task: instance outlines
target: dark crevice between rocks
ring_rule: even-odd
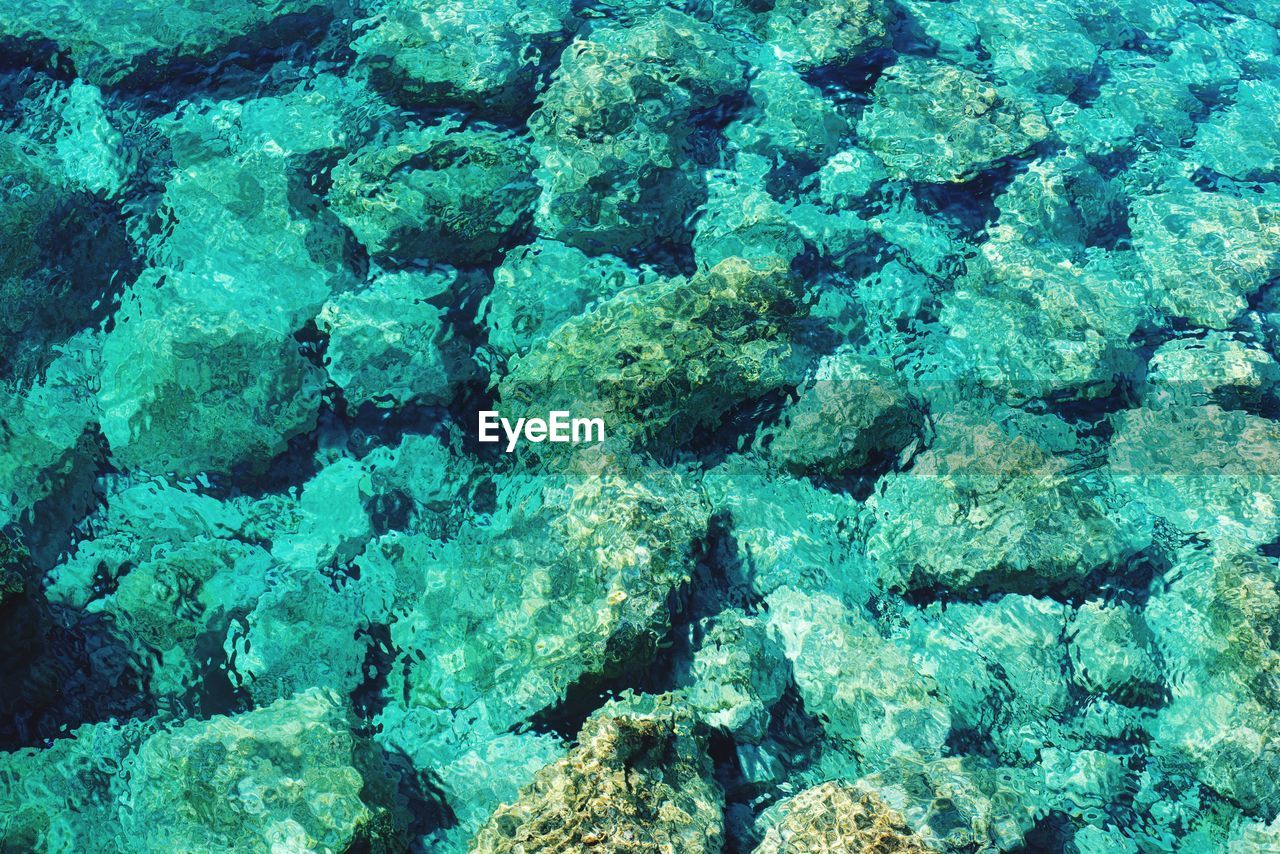
[[[1157,519],[1154,543],[1112,562],[1095,568],[1080,578],[1053,579],[1024,572],[1007,575],[996,569],[989,577],[977,578],[969,587],[958,589],[935,583],[913,587],[897,594],[908,605],[921,610],[935,604],[947,605],[962,603],[980,605],[991,604],[1010,593],[1035,596],[1053,600],[1075,608],[1100,597],[1142,609],[1152,595],[1160,591],[1165,576],[1174,567],[1177,551],[1193,542]]]
[[[986,758],[995,764],[999,764],[999,750],[992,739],[992,731],[988,728],[952,726],[949,731],[944,746],[945,756],[968,756]]]
[[[1280,540],[1275,540],[1258,548],[1259,553],[1266,557],[1275,560],[1280,559]]]
[[[1141,604],[1148,598],[1151,579],[1160,571],[1161,560],[1153,556],[1159,552],[1148,549],[1097,568],[1078,578],[1066,573],[1063,577],[1048,577],[1027,569],[1016,571],[998,567],[976,577],[965,588],[955,588],[937,582],[912,586],[897,593],[906,604],[918,610],[936,604],[944,605],[957,604],[989,605],[1007,594],[1034,596],[1074,606],[1103,592],[1112,597]]]
[[[1152,583],[1163,576],[1174,566],[1174,559],[1161,545],[1152,545],[1126,558],[1115,565],[1097,568],[1084,578],[1080,586],[1086,595],[1077,597],[1067,597],[1063,600],[1074,606],[1079,606],[1087,598],[1092,599],[1100,596],[1112,601],[1125,603],[1137,608],[1144,608],[1151,594]]]
[[[7,535],[0,538],[0,640],[6,649],[22,653],[6,657],[0,664],[0,752],[41,745],[81,725],[117,718],[121,720],[153,716],[156,710],[147,691],[143,667],[118,634],[112,620],[104,615],[86,613],[47,602],[39,575],[26,550],[19,542]]]
[[[260,468],[252,462],[236,463],[229,474],[213,473],[206,475],[208,481],[207,494],[222,500],[237,496],[261,497],[270,493],[287,492],[296,484],[305,483],[319,471],[316,456],[320,436],[337,418],[330,404],[324,402],[319,409],[315,426],[288,439],[285,450],[278,454],[264,467]]]
[[[695,163],[705,168],[725,165],[721,159],[724,152],[724,131],[733,122],[740,119],[750,100],[749,91],[746,87],[726,94],[710,106],[692,111],[684,122],[689,131],[685,139],[685,154]]]
[[[534,212],[531,206],[520,211],[515,221],[492,249],[469,248],[463,239],[457,237],[436,239],[432,234],[418,230],[422,227],[415,223],[394,228],[385,242],[387,249],[376,256],[381,267],[390,270],[428,267],[435,263],[448,264],[463,272],[476,273],[496,267],[509,252],[533,241],[537,235],[533,222]]]
[[[412,759],[401,751],[388,749],[375,744],[380,749],[383,765],[396,784],[396,797],[400,802],[399,807],[408,818],[406,830],[410,839],[415,841],[408,850],[415,852],[429,850],[422,846],[421,841],[427,839],[437,832],[458,826],[458,820],[450,806],[442,786],[430,771],[418,769]]]
[[[428,85],[415,81],[407,81],[405,73],[376,62],[357,63],[367,69],[369,83],[374,90],[400,109],[402,116],[423,124],[433,124],[447,117],[462,117],[464,125],[477,121],[486,122],[524,137],[529,131],[529,120],[539,106],[538,97],[549,85],[560,64],[561,56],[580,30],[582,22],[575,18],[561,34],[534,39],[523,49],[522,59],[534,51],[538,57],[536,64],[522,70],[517,80],[482,96],[459,97],[448,84]]]
[[[1113,150],[1105,154],[1087,152],[1083,155],[1087,163],[1095,169],[1104,179],[1111,180],[1122,176],[1138,161],[1138,153],[1133,149],[1126,148]]]
[[[0,295],[8,313],[0,327],[6,334],[0,345],[0,375],[22,382],[34,382],[55,358],[53,347],[81,331],[101,326],[116,310],[125,286],[133,281],[141,269],[126,231],[125,219],[116,205],[97,194],[74,192],[59,196],[31,237],[38,266],[0,284]]]
[[[1091,106],[1101,94],[1101,88],[1112,76],[1111,68],[1102,61],[1095,61],[1089,74],[1078,79],[1075,87],[1067,97],[1069,102],[1083,109]]]
[[[824,474],[820,472],[808,472],[804,475],[815,487],[828,491],[847,495],[859,502],[864,502],[874,493],[877,484],[883,476],[897,470],[901,451],[890,448],[877,448],[869,451],[865,462],[860,466],[835,474]]]
[[[389,701],[385,691],[388,684],[388,677],[395,663],[397,652],[392,642],[389,624],[376,623],[360,629],[355,640],[365,636],[369,641],[361,671],[366,674],[365,678],[352,692],[351,701],[357,715],[361,720],[370,721],[382,711]]]
[[[1199,105],[1189,116],[1192,124],[1200,124],[1209,120],[1212,116],[1226,111],[1235,106],[1235,83],[1224,85],[1217,81],[1212,81],[1205,83],[1189,83],[1187,88],[1191,95],[1195,98]]]
[[[1096,248],[1108,251],[1127,251],[1133,248],[1133,236],[1130,224],[1130,207],[1128,197],[1116,198],[1112,210],[1099,222],[1093,223],[1083,238],[1083,243],[1086,248]]]
[[[878,48],[870,51],[845,64],[824,66],[802,74],[803,79],[843,112],[857,118],[869,102],[871,93],[879,79],[886,70],[897,62],[898,52],[889,48]]]
[[[304,238],[307,251],[312,261],[322,268],[340,273],[329,283],[336,293],[366,280],[371,270],[371,260],[368,252],[350,229],[333,214],[324,200],[332,186],[332,173],[340,158],[340,152],[324,151],[300,158],[290,163],[286,173],[288,201],[292,218],[308,224]]]
[[[764,809],[795,791],[784,792],[777,787],[779,782],[812,763],[823,742],[824,732],[822,721],[807,711],[796,684],[790,662],[786,662],[784,693],[770,709],[768,727],[761,744],[741,743],[730,733],[714,732],[709,741],[709,750],[716,776],[725,796],[726,851],[752,852],[763,836],[757,821]],[[766,775],[753,780],[750,769],[743,766],[743,754],[760,750],[762,762],[768,762],[771,758],[784,773],[782,777]]]
[[[710,469],[723,462],[727,457],[750,449],[761,426],[776,421],[783,409],[797,394],[794,386],[786,386],[740,403],[724,414],[713,428],[687,431],[688,440],[675,448],[656,446],[648,449],[660,465],[671,466],[686,460],[696,460],[702,469]]]
[[[1163,60],[1168,60],[1172,58],[1172,45],[1165,40],[1152,38],[1144,31],[1135,27],[1128,34],[1128,38],[1118,46],[1118,50],[1126,50],[1146,56]]]
[[[239,679],[233,679],[232,663],[223,645],[227,635],[227,624],[217,621],[214,628],[201,634],[196,640],[194,658],[198,665],[190,687],[179,701],[180,709],[169,709],[181,712],[180,717],[185,718],[207,719],[216,715],[234,715],[249,711],[254,707],[253,699]]]
[[[6,109],[18,100],[13,94],[15,85],[24,90],[34,75],[41,74],[58,81],[69,84],[79,76],[67,52],[50,39],[22,39],[7,35],[0,38],[0,104]]]
[[[375,538],[381,537],[390,532],[407,530],[414,517],[415,508],[412,497],[400,489],[376,494],[370,498],[365,508],[369,516],[371,529]]]
[[[307,11],[279,16],[258,29],[232,39],[204,54],[170,58],[158,53],[138,57],[130,64],[132,71],[109,91],[127,96],[130,102],[152,115],[163,115],[185,101],[203,97],[221,100],[241,100],[281,92],[306,80],[316,70],[350,64],[353,58],[340,11],[349,18],[351,10],[341,3],[342,9],[317,5]]]
[[[38,501],[10,527],[10,532],[21,540],[34,568],[41,574],[55,566],[62,556],[70,552],[85,534],[79,528],[81,522],[103,503],[104,496],[101,478],[114,472],[109,463],[107,440],[96,427],[85,430],[76,444],[63,458],[59,470],[51,469],[43,476],[53,482],[48,495]]]
[[[1049,854],[1049,852],[1065,852],[1075,850],[1073,841],[1076,828],[1069,816],[1054,809],[1038,820],[1024,838],[1023,846],[1014,850],[1037,854]]]
[[[717,778],[725,792],[726,851],[752,851],[759,843],[763,835],[759,822],[760,815],[770,806],[783,798],[797,792],[779,790],[776,780],[751,781],[742,765],[738,745],[726,734],[719,750],[726,753],[732,747],[733,757],[715,763]],[[822,721],[806,709],[793,678],[789,675],[784,693],[771,709],[768,730],[761,748],[768,751],[779,764],[787,778],[812,763],[820,750],[825,736]]]
[[[892,48],[896,53],[924,57],[936,57],[941,44],[928,34],[913,14],[898,3],[889,0],[884,4],[891,16],[891,22],[888,31]]]
[[[1198,165],[1193,170],[1190,177],[1191,182],[1199,189],[1205,192],[1222,193],[1239,199],[1246,191],[1261,192],[1263,187],[1247,182],[1240,182],[1205,165]]]
[[[738,755],[736,743],[731,734],[712,729],[707,736],[707,755],[711,759],[716,781],[724,792],[724,805],[725,843],[722,850],[727,854],[750,851],[753,846],[748,835],[754,814],[746,795],[747,783]]]
[[[793,330],[792,340],[811,354],[815,361],[823,356],[831,355],[843,345],[850,343],[848,337],[832,327],[831,318],[811,316],[798,319]],[[828,283],[832,292],[849,291],[853,286],[846,284],[836,284],[834,276]]]
[[[1033,415],[1054,415],[1068,423],[1080,437],[1104,441],[1109,439],[1114,431],[1110,416],[1140,406],[1140,396],[1137,388],[1128,374],[1118,374],[1112,378],[1112,385],[1105,395],[1089,396],[1077,388],[1069,388],[1049,396],[1028,400],[1017,408]]]
[[[1048,156],[1057,148],[1057,144],[1047,139],[1022,154],[1004,158],[1000,160],[961,183],[914,185],[914,195],[922,212],[929,216],[954,225],[966,236],[981,240],[985,238],[985,230],[1000,218],[996,200],[1009,186],[1034,160]]]
[[[655,644],[655,655],[642,667],[608,675],[591,673],[572,685],[561,702],[533,716],[530,727],[533,731],[554,734],[568,741],[574,740],[586,719],[608,700],[626,689],[654,695],[688,686],[693,655],[703,641],[709,620],[729,607],[754,612],[763,607],[763,601],[753,589],[732,532],[732,519],[724,513],[711,517],[706,535],[697,543],[692,581],[673,592],[670,599],[671,625],[666,635]],[[740,761],[738,743],[731,733],[706,728],[707,750],[716,780],[725,794],[726,852],[750,851],[755,845],[754,822],[760,811],[780,795],[771,783],[749,781]],[[784,766],[800,766],[808,762],[821,734],[820,722],[807,713],[790,677],[787,690],[772,710],[766,744]]]
[[[381,408],[369,402],[348,413],[342,423],[346,432],[341,443],[359,460],[377,448],[396,446],[408,435],[435,436],[447,445],[451,426],[461,423],[462,414],[457,407],[431,404],[413,404],[396,408]]]

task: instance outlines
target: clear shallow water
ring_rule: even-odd
[[[38,2],[0,12],[1,557],[0,838],[11,851],[845,851],[1266,851],[1280,849],[1276,634],[1280,631],[1276,276],[1280,271],[1280,20],[1273,3],[697,3],[155,2]],[[605,420],[604,443],[500,446],[477,441],[479,411],[520,418],[561,410]]]

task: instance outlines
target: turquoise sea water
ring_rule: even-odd
[[[1208,852],[1280,852],[1280,4],[1267,0],[194,0],[32,0],[0,7],[0,851],[76,852]],[[481,442],[480,412],[510,418],[601,418],[604,442]]]

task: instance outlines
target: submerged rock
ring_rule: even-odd
[[[347,276],[333,257],[313,252],[319,225],[294,217],[287,157],[270,149],[236,154],[215,138],[208,147],[181,148],[182,166],[166,185],[163,210],[175,223],[151,248],[152,264],[133,282],[102,345],[101,427],[119,464],[158,473],[193,474],[203,471],[228,471],[239,465],[260,471],[295,436],[314,425],[323,375],[306,359],[294,335]],[[196,137],[205,124],[220,124],[216,115],[196,111],[170,130],[176,140]]]
[[[954,730],[980,740],[1003,760],[1013,764],[1033,760],[1039,747],[1057,733],[1054,722],[1066,716],[1072,704],[1062,639],[1067,625],[1068,608],[1051,600],[1010,593],[984,605],[956,603],[944,608],[933,605],[912,616],[911,635],[913,658],[921,673],[934,680],[950,711]]]
[[[1242,180],[1274,180],[1280,176],[1280,131],[1273,126],[1257,121],[1257,116],[1280,111],[1280,85],[1275,80],[1243,79],[1238,82],[1231,107],[1212,117],[1198,128],[1192,155],[1197,161],[1223,174]]]
[[[65,174],[64,157],[84,167],[85,162],[67,149],[43,145],[16,131],[0,131],[0,260],[0,296],[6,308],[0,323],[0,367],[7,376],[32,377],[48,365],[50,349],[103,320],[124,283],[117,277],[137,272],[120,214],[112,204],[81,188],[82,180]]]
[[[1048,453],[1029,437],[1007,434],[999,425],[980,416],[956,413],[937,419],[932,446],[917,457],[909,471],[887,475],[867,504],[875,520],[868,537],[867,553],[880,567],[882,582],[892,588],[909,589],[939,585],[956,592],[974,587],[991,590],[1025,590],[1052,585],[1057,591],[1079,582],[1091,571],[1117,561],[1146,546],[1149,536],[1140,519],[1127,519],[1109,514],[1105,481],[1098,472],[1074,471],[1068,460]]]
[[[842,740],[874,766],[899,761],[922,761],[939,757],[951,725],[951,713],[939,698],[937,684],[931,676],[917,671],[910,663],[910,651],[901,644],[881,637],[873,623],[827,594],[809,594],[783,587],[768,597],[770,632],[778,638],[793,669],[795,680],[808,712],[818,715],[830,737]]]
[[[54,348],[51,362],[41,380],[32,384],[11,383],[0,386],[0,528],[15,523],[39,501],[58,489],[68,476],[97,456],[90,431],[100,415],[91,385],[100,367],[100,337],[91,333],[83,333]]]
[[[269,850],[273,847],[338,854],[353,845],[369,845],[375,850],[399,850],[404,841],[394,803],[394,784],[368,741],[351,733],[348,717],[336,695],[317,688],[256,711],[166,726],[157,721],[95,724],[82,727],[45,750],[0,754],[0,830],[6,845],[55,850],[136,850],[158,852],[216,847]]]
[[[604,26],[578,38],[565,49],[560,65],[529,122],[542,190],[535,221],[541,233],[592,253],[621,251],[666,240],[679,241],[686,219],[704,195],[693,130],[697,118],[745,89],[743,69],[730,42],[710,26],[665,6],[635,26]]]
[[[1201,337],[1176,339],[1159,346],[1148,363],[1143,392],[1144,404],[1151,408],[1216,403],[1227,409],[1258,409],[1267,405],[1275,396],[1275,387],[1280,378],[1280,366],[1266,350],[1229,333],[1210,331]]]
[[[542,61],[564,41],[572,24],[569,1],[558,0],[537,4],[520,4],[505,0],[442,3],[419,0],[392,0],[381,5],[377,16],[366,21],[370,29],[352,43],[360,64],[380,87],[393,90],[401,101],[426,104],[465,103],[487,111],[516,112],[530,99],[533,80]]]
[[[334,170],[332,187],[327,198],[334,212],[372,254],[405,262],[421,257],[431,262],[471,266],[494,258],[507,240],[514,240],[526,225],[538,190],[530,175],[533,166],[524,141],[504,130],[479,124],[465,127],[452,119],[391,133],[344,159]]]
[[[110,6],[88,0],[73,0],[63,3],[36,3],[8,8],[0,19],[0,37],[50,40],[69,53],[79,75],[95,85],[113,86],[131,77],[156,78],[156,72],[184,62],[216,62],[220,52],[236,42],[265,46],[291,42],[317,23],[303,20],[301,14],[321,10],[320,0],[233,0],[229,2],[197,0],[176,6],[155,0],[131,0]]]
[[[902,814],[910,826],[932,847],[948,851],[981,850],[1010,851],[1021,848],[1034,822],[1043,794],[1036,778],[1025,770],[991,765],[983,760],[969,757],[949,757],[926,763],[906,763],[860,779],[858,785],[875,790],[889,807]]]
[[[26,748],[10,753],[0,753],[0,839],[9,850],[114,850],[122,830],[119,800],[127,788],[128,778],[120,774],[121,761],[150,736],[155,727],[144,722],[121,724],[106,722],[81,726],[43,748]]]
[[[483,315],[488,331],[487,344],[504,356],[522,355],[550,337],[560,325],[622,289],[657,278],[650,273],[634,269],[621,260],[611,255],[588,256],[580,250],[557,241],[543,240],[510,251],[494,273],[494,287],[488,297]]]
[[[867,358],[851,350],[843,350],[822,359],[796,399],[783,409],[778,425],[763,432],[762,441],[767,443],[769,454],[784,465],[800,470],[815,470],[835,475],[863,466],[876,454],[893,454],[905,447],[916,432],[920,419],[907,395],[904,382],[885,361]]]
[[[722,797],[691,714],[666,695],[653,697],[633,696],[609,703],[587,720],[570,755],[542,770],[514,804],[500,807],[472,843],[472,850],[479,852],[594,849],[612,852],[684,851],[709,853],[721,850],[723,840]]]
[[[562,325],[539,347],[514,362],[498,388],[505,407],[534,405],[606,418],[612,434],[624,439],[650,439],[660,435],[677,436],[694,425],[711,423],[735,404],[783,385],[792,348],[786,332],[795,317],[803,312],[798,283],[780,259],[768,258],[754,262],[730,257],[706,273],[625,289]]]
[[[343,390],[346,402],[355,408],[367,402],[383,408],[416,403],[444,403],[452,396],[451,380],[458,381],[461,370],[452,355],[444,320],[445,310],[430,302],[448,293],[453,278],[447,275],[403,271],[381,275],[365,289],[341,293],[325,304],[316,320],[318,329],[329,337],[326,353],[326,370],[331,380]]]
[[[780,56],[803,72],[816,67],[849,63],[887,41],[887,28],[891,15],[888,5],[878,0],[838,0],[834,2],[815,3],[808,0],[783,0],[774,4],[765,24],[765,40]]]
[[[935,850],[910,830],[902,816],[891,808],[874,792],[836,781],[808,789],[769,808],[760,820],[768,830],[754,854],[781,854],[785,852],[853,851],[889,854],[922,854]]]
[[[767,635],[765,622],[758,617],[748,616],[738,609],[727,609],[712,619],[707,635],[695,653],[689,673],[694,682],[687,694],[689,703],[709,726],[731,732],[744,742],[758,742],[764,738],[769,722],[769,710],[782,696],[786,687],[785,673],[786,661],[781,651]]]
[[[1050,133],[1047,125],[1034,106],[1021,102],[1013,92],[996,86],[964,68],[939,61],[904,57],[887,71],[876,84],[871,103],[858,124],[858,137],[882,160],[893,178],[932,183],[963,182],[1001,159],[1023,153]]]
[[[772,170],[768,184],[775,191],[780,189],[783,182],[811,172],[835,154],[852,133],[852,121],[834,106],[793,67],[781,61],[771,52],[762,50],[758,58],[762,65],[747,89],[752,106],[724,130],[726,138],[736,151],[740,160],[746,155],[766,159]],[[789,4],[784,8],[780,5],[774,9],[784,17],[796,11],[801,4]],[[708,205],[710,211],[718,211],[719,205]]]
[[[1130,699],[1153,694],[1161,673],[1152,650],[1152,638],[1149,630],[1136,610],[1123,604],[1107,605],[1096,602],[1085,603],[1076,613],[1069,630],[1068,641],[1075,681],[1089,692],[1102,692],[1121,699]]]
[[[1275,422],[1240,411],[1227,411],[1216,405],[1184,406],[1131,410],[1118,414],[1109,460],[1110,474],[1118,489],[1182,531],[1201,534],[1218,543],[1251,546],[1271,542],[1280,531],[1280,510],[1272,498],[1280,468],[1280,429]]]
[[[379,758],[364,740],[351,734],[346,714],[335,695],[316,689],[242,715],[189,722],[151,736],[122,766],[129,782],[121,797],[121,844],[156,852],[215,846],[226,848],[273,848],[341,853],[353,845],[395,845],[396,833],[389,804],[394,791]]]
[[[707,510],[695,489],[675,472],[647,471],[634,476],[569,474],[540,480],[521,477],[501,483],[496,513],[468,520],[451,540],[424,543],[423,553],[409,555],[422,592],[391,628],[392,643],[403,652],[390,678],[387,697],[412,709],[452,709],[484,701],[494,726],[502,730],[561,701],[576,682],[619,677],[650,662],[670,624],[669,596],[692,576],[692,541],[705,531]],[[459,572],[457,567],[473,567],[477,572]]]
[[[102,426],[115,458],[123,465],[150,471],[188,475],[203,471],[227,471],[240,464],[259,469],[286,447],[287,440],[313,426],[319,404],[321,373],[302,356],[297,341],[272,325],[241,316],[218,316],[210,323],[204,310],[168,296],[163,275],[148,274],[136,283],[116,328],[103,344],[104,376],[99,399],[103,411]]]
[[[1251,552],[1214,554],[1187,549],[1168,576],[1169,584],[1148,605],[1146,618],[1167,660],[1171,701],[1150,726],[1160,764],[1167,776],[1182,773],[1188,762],[1196,779],[1238,805],[1249,815],[1273,815],[1280,803],[1280,751],[1276,746],[1280,728],[1273,711],[1278,698],[1276,674],[1280,671],[1280,621],[1280,571],[1275,560]]]
[[[1275,193],[1236,195],[1223,192],[1205,192],[1191,186],[1177,185],[1159,193],[1132,200],[1134,245],[1143,261],[1156,303],[1172,315],[1212,329],[1225,329],[1246,306],[1246,299],[1280,271],[1280,197]]]
[[[1077,260],[1052,257],[1038,250],[991,240],[980,249],[985,264],[957,282],[955,290],[944,297],[942,319],[976,377],[1005,394],[1011,402],[1068,394],[1086,397],[1106,395],[1137,364],[1128,343],[1147,311],[1142,290],[1124,282],[1133,274],[1133,263],[1125,256],[1092,251]]]

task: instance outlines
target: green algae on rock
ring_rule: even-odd
[[[647,439],[716,418],[733,401],[767,392],[784,384],[791,347],[785,328],[803,309],[799,285],[782,260],[772,256],[755,262],[731,257],[704,273],[622,291],[559,326],[541,347],[515,361],[499,387],[503,403],[530,403],[608,417],[615,435]],[[658,330],[671,338],[652,338]]]

